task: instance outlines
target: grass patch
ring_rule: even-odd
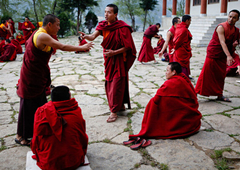
[[[8,148],[5,146],[1,146],[0,149],[0,151],[2,151]]]
[[[211,158],[215,159],[220,158],[222,157],[222,153],[225,151],[230,152],[233,150],[230,148],[223,148],[225,149],[218,150],[214,150],[214,155],[211,155]]]
[[[125,132],[127,132],[131,130],[129,128],[125,128],[124,131]]]
[[[92,97],[98,97],[100,95],[98,94],[90,94],[86,92],[83,94],[88,95]]]
[[[139,168],[140,166],[139,162],[138,164],[137,162],[134,166],[134,168]]]
[[[229,134],[230,137],[239,136],[239,134]]]
[[[161,170],[168,170],[168,165],[166,164],[161,163],[160,166]]]
[[[220,159],[222,160],[217,160],[216,164],[216,168],[219,170],[229,170],[230,168],[229,167],[226,159]]]
[[[206,129],[203,131],[209,132],[213,132],[213,129]]]
[[[230,118],[231,118],[231,115],[224,112],[220,113],[216,113],[218,114],[226,116]]]
[[[110,143],[112,141],[110,139],[106,138],[102,141],[105,143]]]

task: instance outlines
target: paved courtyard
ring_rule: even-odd
[[[227,77],[225,82],[224,95],[231,99],[232,103],[221,102],[213,100],[215,97],[208,98],[203,96],[198,96],[199,102],[199,109],[203,116],[202,121],[202,130],[198,133],[188,138],[183,139],[165,140],[152,140],[153,144],[145,149],[141,149],[137,151],[131,150],[129,146],[125,146],[121,143],[128,139],[129,132],[135,134],[139,132],[145,108],[148,102],[155,94],[158,88],[162,85],[165,80],[165,70],[168,63],[160,61],[156,55],[158,64],[153,64],[153,62],[143,65],[136,60],[129,73],[129,84],[132,109],[119,113],[119,117],[115,123],[106,123],[106,120],[110,114],[104,88],[104,71],[102,49],[100,45],[103,37],[98,37],[94,42],[94,48],[88,53],[75,54],[74,52],[65,52],[58,50],[56,54],[52,56],[49,64],[51,71],[52,84],[55,86],[60,85],[67,85],[71,90],[72,96],[76,98],[82,110],[83,116],[86,121],[86,127],[89,138],[88,152],[87,154],[92,170],[127,170],[131,169],[146,170],[168,169],[173,170],[212,170],[227,166],[233,169],[240,169],[240,83],[238,83],[240,77]],[[14,140],[16,133],[19,108],[19,97],[17,96],[15,87],[19,78],[23,54],[17,56],[16,62],[0,63],[0,170],[21,170],[25,169],[26,159],[26,155],[30,148],[17,145]],[[194,79],[193,84],[195,85],[204,62],[206,54],[206,48],[200,48],[192,47],[193,56],[191,59],[191,75]],[[137,51],[140,49],[142,41],[142,33],[133,33],[133,35]],[[60,42],[74,45],[78,45],[77,36],[73,36],[64,39],[60,39]],[[151,44],[155,47],[157,43],[157,39],[153,39]],[[171,102],[167,104],[171,107]]]

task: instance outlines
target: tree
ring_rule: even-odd
[[[63,13],[60,13],[58,17],[60,21],[60,30],[58,31],[58,35],[61,35],[63,37],[67,31],[68,29],[69,31],[70,26],[70,22],[68,17],[66,13],[65,12],[61,12]]]
[[[120,16],[124,17],[126,19],[130,18],[131,19],[133,31],[136,31],[135,20],[135,16],[139,16],[142,15],[142,11],[140,7],[139,9],[139,0],[116,0],[115,3],[119,8],[120,9],[119,12]]]
[[[143,32],[145,29],[147,15],[149,10],[151,10],[151,11],[155,9],[155,7],[157,4],[157,0],[140,0],[140,8],[142,8],[145,14],[144,15],[144,21]]]
[[[185,0],[180,0],[179,2],[178,0],[177,6],[177,10],[176,15],[180,17],[184,15],[185,14],[184,9],[185,11]],[[169,11],[172,12],[172,8],[168,8]]]
[[[98,21],[98,19],[96,15],[95,16],[95,12],[94,14],[91,10],[89,11],[88,12],[86,16],[84,25],[85,25],[88,30],[89,34],[91,33],[92,28],[93,28],[97,25]]]

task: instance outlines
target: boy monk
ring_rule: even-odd
[[[39,30],[34,32],[26,43],[26,49],[24,54],[22,68],[21,67],[20,77],[18,85],[17,93],[20,98],[20,104],[18,122],[17,135],[15,140],[17,144],[25,145],[29,145],[28,138],[31,138],[33,134],[33,127],[34,115],[38,107],[44,105],[47,101],[46,97],[45,88],[50,86],[51,82],[50,73],[50,69],[48,65],[53,49],[53,48],[62,50],[63,51],[72,51],[85,50],[90,49],[93,45],[91,42],[82,46],[75,46],[62,44],[58,41],[51,37],[51,35],[56,35],[60,28],[60,21],[55,15],[49,14],[44,17],[43,26]]]
[[[42,106],[38,108],[35,114],[34,125],[34,130],[33,137],[31,145],[32,152],[34,153],[33,158],[37,160],[37,164],[41,169],[48,170],[75,169],[84,164],[84,160],[87,150],[88,141],[88,137],[86,133],[85,121],[82,116],[81,109],[78,105],[77,101],[73,98],[72,98],[68,87],[64,86],[58,86],[53,89],[51,95],[51,101]]]

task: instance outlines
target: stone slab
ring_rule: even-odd
[[[8,135],[16,134],[17,130],[17,125],[15,122],[14,124],[10,124],[0,125],[0,130],[1,128],[0,133],[0,138],[2,138]]]
[[[144,114],[139,112],[137,112],[131,117],[132,123],[131,122],[133,133],[134,134],[138,134],[140,132],[143,118]]]
[[[204,115],[209,114],[213,114],[221,112],[232,109],[232,107],[221,104],[214,101],[204,100],[198,100],[199,102],[199,111]]]

